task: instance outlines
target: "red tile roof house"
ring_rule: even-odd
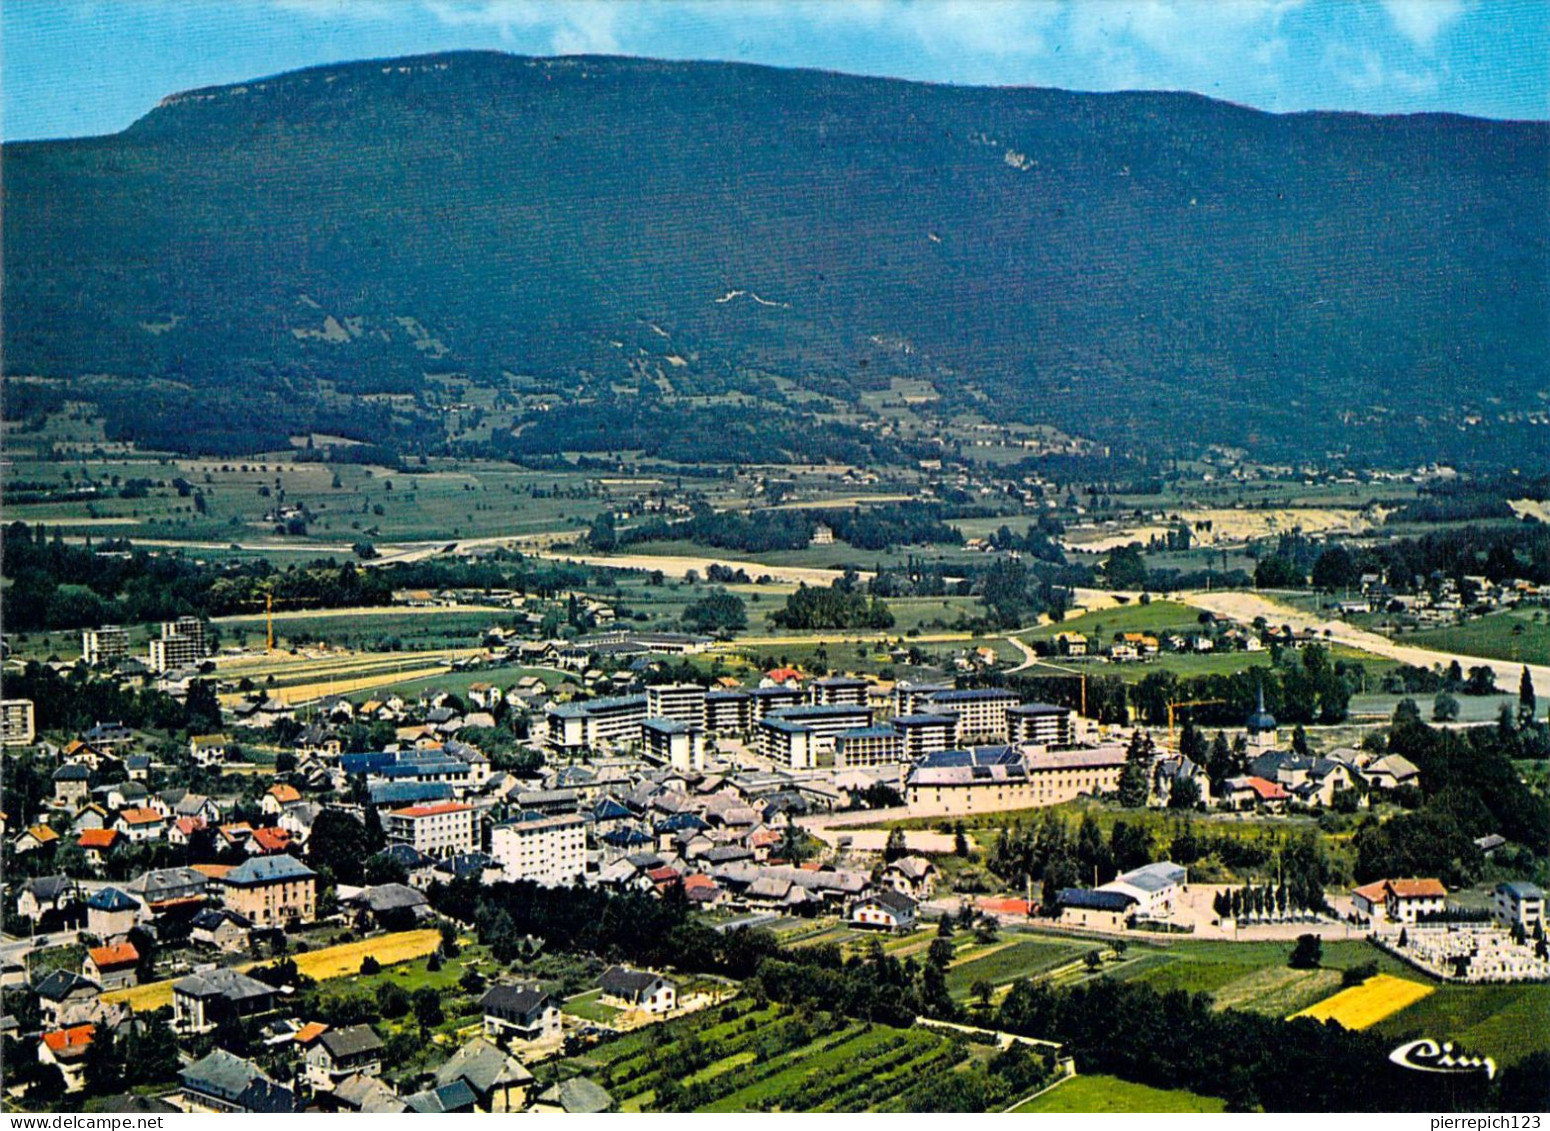
[[[132,987],[138,984],[138,965],[141,955],[133,944],[125,942],[89,949],[83,965],[83,976],[99,983],[104,991]]]
[[[246,851],[252,855],[272,855],[285,852],[290,845],[292,838],[288,830],[277,828],[262,827],[254,830],[246,845]]]
[[[94,866],[101,866],[107,856],[116,846],[121,835],[114,829],[86,829],[79,836],[78,843]]]
[[[114,823],[115,828],[131,841],[159,840],[165,836],[169,820],[163,815],[150,807],[123,810]]]
[[[38,1048],[39,1063],[57,1065],[64,1077],[67,1090],[72,1092],[81,1090],[84,1085],[84,1064],[86,1051],[95,1034],[96,1024],[85,1024],[77,1026],[43,1033]]]
[[[1420,915],[1438,913],[1445,910],[1447,890],[1441,882],[1434,878],[1418,879],[1398,879],[1388,881],[1388,891],[1386,905],[1388,917],[1395,922],[1415,922]]]
[[[1291,795],[1279,784],[1260,777],[1231,777],[1224,784],[1228,807],[1235,809],[1260,808],[1272,811],[1283,810]]]
[[[1379,880],[1352,890],[1353,906],[1358,913],[1374,923],[1385,921],[1414,923],[1419,915],[1440,912],[1445,909],[1447,888],[1436,878],[1410,878],[1412,879]]]

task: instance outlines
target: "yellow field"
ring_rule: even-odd
[[[440,932],[431,928],[396,933],[293,955],[299,972],[320,981],[358,973],[363,958],[371,954],[383,967],[427,956],[440,945]],[[136,1012],[149,1012],[172,1004],[172,979],[104,993],[103,1000],[112,1003],[125,1002]],[[248,962],[236,968],[246,970],[265,963]]]
[[[299,972],[320,981],[358,973],[362,960],[370,954],[384,967],[430,955],[440,945],[440,932],[434,928],[402,932],[335,946],[294,956]]]
[[[1431,994],[1435,987],[1385,974],[1378,974],[1359,985],[1343,990],[1291,1016],[1309,1017],[1319,1021],[1333,1020],[1347,1029],[1359,1030],[1369,1027]]]
[[[269,688],[266,694],[286,704],[299,704],[329,696],[352,694],[411,680],[447,674],[451,669],[445,664],[431,667],[414,668],[349,678],[339,678],[288,687]]]

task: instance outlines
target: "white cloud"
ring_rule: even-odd
[[[512,42],[518,32],[548,33],[551,50],[558,54],[617,53],[621,49],[617,32],[619,16],[635,9],[602,0],[575,0],[562,4],[545,3],[537,0],[426,0],[425,8],[447,26],[492,28],[506,42]]]
[[[1440,33],[1462,16],[1466,9],[1463,0],[1383,0],[1383,7],[1397,31],[1421,50],[1430,51]]]

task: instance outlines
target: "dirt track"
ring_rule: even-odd
[[[1397,643],[1385,637],[1338,620],[1328,620],[1290,607],[1260,594],[1236,591],[1182,593],[1178,598],[1190,605],[1247,623],[1262,615],[1272,624],[1286,624],[1298,630],[1311,627],[1321,634],[1326,632],[1333,641],[1412,665],[1429,668],[1439,664],[1445,666],[1456,660],[1466,671],[1471,667],[1485,665],[1495,672],[1498,686],[1505,690],[1516,690],[1523,664],[1458,653],[1444,652]],[[1527,665],[1537,689],[1550,688],[1550,666]]]
[[[782,566],[722,557],[621,554],[608,555],[544,552],[537,555],[548,560],[577,562],[588,565],[648,571],[659,570],[667,576],[682,577],[692,570],[704,576],[711,565],[716,564],[735,571],[741,569],[752,579],[767,575],[781,582],[826,586],[843,576],[843,570],[812,567]],[[873,573],[863,570],[858,576],[862,580],[869,580]]]

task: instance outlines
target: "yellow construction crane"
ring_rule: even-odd
[[[1227,701],[1216,699],[1207,699],[1205,700],[1177,701],[1167,703],[1169,734],[1170,745],[1176,745],[1175,726],[1175,712],[1177,708],[1214,704],[1220,704]]]
[[[1083,718],[1087,717],[1087,674],[1055,664],[1043,659],[1039,659],[1035,661],[1035,666],[1046,667],[1075,677],[1080,680],[1080,709],[1079,713]]]

